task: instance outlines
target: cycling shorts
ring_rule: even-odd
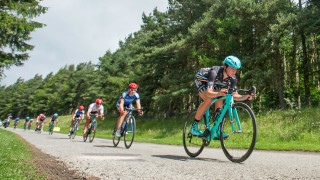
[[[124,105],[124,109],[127,108],[132,108],[132,104],[128,104],[130,105]],[[119,111],[120,109],[120,103],[116,103],[118,104],[116,106]]]

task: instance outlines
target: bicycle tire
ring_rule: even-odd
[[[135,134],[136,126],[136,122],[134,117],[132,116],[128,119],[127,123],[126,128],[124,132],[124,143],[126,148],[129,149],[131,146],[133,142]]]
[[[184,148],[187,154],[191,157],[197,157],[203,150],[205,146],[206,142],[202,137],[195,136],[191,134],[190,130],[194,121],[194,116],[191,116],[191,118],[187,118],[187,119],[184,126],[183,133],[183,142]],[[205,130],[205,126],[202,122],[204,121],[204,119],[201,121],[200,122],[198,127],[200,132],[201,131],[204,132]]]
[[[114,127],[113,136],[113,143],[114,147],[117,147],[118,143],[119,145],[120,140],[120,136],[119,138],[117,137],[116,136],[117,126],[117,122],[116,122]]]
[[[72,133],[70,137],[73,139],[75,138],[77,131],[78,126],[77,123],[74,125],[73,131],[72,129]]]
[[[88,133],[89,129],[88,128],[85,134],[87,135],[83,137],[83,140],[85,143],[88,137]]]
[[[53,133],[53,125],[52,123],[49,127],[49,135],[52,135]]]
[[[97,123],[92,123],[90,130],[91,130],[89,136],[89,142],[92,143],[94,139],[96,131],[97,125]]]
[[[239,126],[235,118],[233,118],[233,123],[235,131],[232,130],[230,120],[229,113],[227,112],[224,117],[224,119],[221,124],[220,133],[220,139],[222,148],[224,153],[229,160],[233,162],[239,163],[244,161],[250,156],[254,149],[256,141],[257,135],[257,126],[255,117],[253,112],[251,108],[247,104],[243,103],[235,103],[232,108],[233,112],[233,117],[235,117],[235,111],[238,115],[241,127],[241,131],[239,130]],[[223,132],[224,132],[230,135],[226,140],[223,136]]]

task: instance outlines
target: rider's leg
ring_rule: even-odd
[[[72,118],[71,124],[69,130],[69,134],[71,134],[71,131],[75,120],[73,119]]]
[[[90,119],[88,119],[87,118],[86,123],[84,127],[84,132],[83,136],[87,135],[85,134],[87,130],[87,128],[90,122]]]
[[[121,113],[118,119],[117,129],[116,133],[116,137],[121,137],[121,126],[124,119],[128,113],[128,111],[125,111],[121,116]]]

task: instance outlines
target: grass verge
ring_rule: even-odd
[[[34,166],[30,163],[32,160],[32,151],[28,148],[27,144],[18,137],[14,133],[0,129],[0,135],[1,139],[0,148],[0,179],[46,179],[38,175]]]

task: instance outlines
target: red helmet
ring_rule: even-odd
[[[40,116],[41,119],[45,117],[44,116],[42,113]]]
[[[79,106],[80,111],[81,110],[84,110],[84,106]]]
[[[101,99],[97,99],[96,102],[98,104],[102,104],[103,102],[103,100]]]
[[[138,87],[139,86],[135,83],[131,83],[130,85],[129,83],[129,89],[137,89]]]

